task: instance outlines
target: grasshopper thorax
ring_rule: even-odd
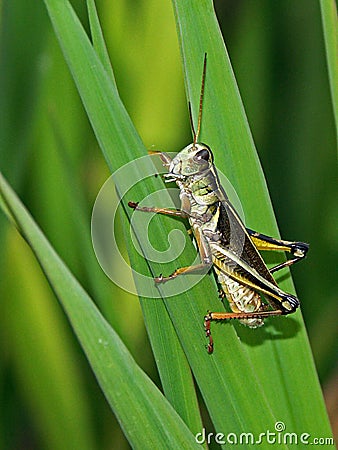
[[[168,175],[173,177],[182,178],[199,175],[203,175],[207,170],[208,172],[213,165],[213,155],[210,148],[206,144],[198,143],[194,144],[192,143],[179,152],[174,158],[171,162]]]

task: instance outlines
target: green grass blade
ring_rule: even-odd
[[[127,437],[134,448],[146,448],[150,446],[154,448],[192,448],[196,446],[193,436],[169,404],[151,381],[137,365],[117,335],[100,314],[94,304],[57,255],[31,217],[2,176],[0,176],[0,192],[3,200],[15,221],[17,226],[25,239],[30,245],[62,305],[83,348],[108,401],[116,414]],[[138,419],[129,420],[131,415]]]
[[[203,426],[201,421],[194,383],[189,365],[177,336],[176,331],[166,309],[165,304],[158,299],[149,299],[140,297],[140,300],[145,322],[152,348],[154,353],[164,392],[166,397],[170,402],[194,434],[199,433]],[[137,268],[140,273],[146,273],[149,268],[146,263],[146,260],[141,258],[132,245],[128,245],[129,256],[133,268]],[[126,215],[122,214],[121,217],[124,229],[129,229],[130,226]],[[128,242],[131,236],[126,236]]]
[[[336,125],[336,131],[338,134],[338,75],[337,52],[338,45],[337,38],[337,11],[336,2],[333,0],[320,0],[320,5],[322,18],[323,30],[325,44],[328,72],[330,84],[332,101]]]
[[[1,359],[0,366],[2,390],[0,448],[16,448],[20,442],[31,442],[32,447],[59,450],[64,450],[66,442],[69,447],[90,450],[98,447],[93,425],[93,404],[89,402],[88,378],[92,377],[89,367],[84,370],[79,358],[79,346],[70,331],[65,318],[31,252],[2,216],[0,220],[1,274],[0,296],[1,300]],[[41,95],[46,66],[41,59],[43,53],[53,64],[55,73],[56,58],[51,53],[51,47],[57,48],[51,37],[49,20],[42,2],[31,4],[20,2],[1,2],[0,74],[1,108],[0,115],[0,160],[1,168],[18,192],[22,193],[31,206],[32,200],[29,191],[38,178],[31,164],[31,157],[34,152],[34,161],[41,160],[40,145],[32,144],[38,113],[37,103],[46,105],[46,98]],[[43,222],[46,230],[45,214],[39,214],[39,223]],[[59,86],[68,84],[63,79]],[[27,187],[27,177],[31,177],[29,182]],[[45,188],[39,185],[40,192]],[[44,110],[44,119],[48,115]],[[40,208],[45,212],[49,208]]]
[[[185,72],[187,95],[192,104],[195,121],[197,116],[203,56],[207,51],[208,59],[201,140],[211,146],[215,155],[216,164],[227,176],[237,191],[244,209],[247,226],[277,236],[278,232],[262,170],[260,166],[230,63],[211,2],[190,0],[185,2],[173,1]],[[238,389],[233,391],[231,397],[232,404],[236,404],[238,415],[245,430],[252,429],[248,422],[248,417],[265,416],[265,426],[272,426],[266,414],[272,414],[276,419],[284,422],[288,431],[294,431],[300,433],[305,430],[314,435],[330,435],[330,429],[305,329],[299,311],[293,318],[270,320],[264,329],[250,330],[235,326],[241,342],[238,349],[235,345],[235,336],[217,335],[220,327],[214,326],[213,330],[218,343],[213,362],[215,372],[225,374],[230,385],[239,381]],[[257,383],[268,406],[258,407],[254,395],[239,398],[244,388],[251,390]],[[221,411],[213,408],[206,397],[206,402],[217,429],[221,430],[224,425],[221,418]],[[229,359],[239,358],[248,362],[254,372],[254,376],[243,367],[237,366],[237,371],[230,368]],[[289,276],[283,276],[280,286],[290,292],[294,290]],[[258,430],[262,425],[256,422],[253,429]],[[221,387],[215,382],[215,392]],[[219,348],[222,341],[227,343],[224,347]]]
[[[2,282],[0,288],[0,297],[2,301],[2,342],[10,344],[13,378],[17,391],[21,393],[22,402],[31,410],[37,437],[37,441],[41,441],[41,445],[36,444],[36,448],[63,450],[66,442],[71,449],[79,446],[84,450],[99,448],[94,431],[91,405],[88,401],[88,385],[85,381],[84,368],[79,362],[78,348],[68,326],[65,326],[65,318],[63,312],[59,306],[30,249],[18,236],[14,229],[10,228],[7,233],[6,244],[1,247],[6,264],[2,272]],[[10,407],[3,407],[6,418],[11,419]],[[14,445],[7,444],[2,448],[14,448]],[[6,302],[6,297],[11,300]]]
[[[98,56],[106,70],[106,71],[110,78],[112,83],[116,86],[115,80],[106,46],[104,40],[102,31],[97,13],[96,6],[94,0],[87,0],[87,4],[89,20],[91,31],[93,46],[96,51]]]
[[[175,330],[163,303],[155,301],[151,306],[146,299],[140,298],[141,303],[144,315],[147,318],[146,325],[153,350],[158,362],[158,368],[164,392],[167,398],[188,426],[192,430],[196,433],[202,428],[202,424],[193,380],[189,366],[177,337]],[[100,58],[108,73],[112,75],[112,80],[115,85],[115,81],[99,22],[94,0],[87,1],[94,48]],[[143,265],[143,272],[149,272],[146,261],[142,261],[132,246],[128,246],[129,253],[134,260],[134,266]],[[124,223],[123,228],[130,228],[125,214],[121,213],[121,219]]]
[[[97,137],[110,168],[114,170],[136,157],[146,153],[145,149],[130,121],[124,108],[110,76],[106,76],[104,69],[108,63],[101,64],[88,39],[68,3],[48,1],[47,5],[57,34]],[[149,312],[146,321],[153,347],[160,355],[156,356],[159,366],[159,370],[166,395],[192,430],[200,431],[201,424],[197,402],[191,375],[185,356],[179,347],[176,334],[163,305],[156,301],[150,308],[148,304],[142,307]],[[139,187],[135,198],[143,198],[148,191],[158,190],[163,183],[159,180],[151,180],[142,187],[141,191]],[[153,269],[152,275],[148,267],[135,251],[131,250],[134,258],[139,260],[139,269],[147,272],[150,277],[162,269]],[[92,26],[96,35],[100,35],[98,28],[98,22],[92,18]],[[166,240],[170,228],[167,227],[167,233],[163,227],[160,234],[162,241]],[[142,171],[134,174],[135,179],[142,179]],[[159,331],[166,332],[166,336],[159,336]],[[175,381],[172,375],[173,371],[177,376]],[[161,317],[162,324],[157,323]]]

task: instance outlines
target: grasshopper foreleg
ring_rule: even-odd
[[[147,207],[143,206],[143,207],[138,206],[138,202],[128,202],[128,206],[136,210],[146,212],[152,212],[158,214],[162,214],[177,217],[184,218],[188,218],[189,214],[179,209],[162,208],[154,207]]]

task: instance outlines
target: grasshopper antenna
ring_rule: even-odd
[[[199,108],[198,121],[197,128],[196,132],[195,130],[193,122],[191,106],[191,104],[189,101],[189,110],[190,122],[193,134],[193,146],[194,148],[196,144],[200,133],[202,117],[203,104],[204,90],[205,85],[206,69],[207,57],[207,53],[205,53],[204,56],[204,60],[202,78],[201,89],[200,93]]]

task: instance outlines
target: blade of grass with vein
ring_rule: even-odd
[[[197,115],[200,84],[200,71],[196,71],[196,67],[202,67],[203,55],[207,51],[208,59],[202,129],[202,140],[210,145],[214,152],[216,164],[226,175],[235,187],[243,205],[248,226],[278,237],[278,232],[264,178],[255,149],[237,87],[211,2],[206,0],[181,2],[173,0],[185,72],[187,93],[193,107],[193,112]],[[260,380],[269,405],[269,410],[277,418],[285,423],[288,431],[302,432],[306,430],[312,434],[330,436],[330,429],[304,325],[298,311],[295,317],[270,321],[265,329],[249,330],[238,327],[238,335],[242,342],[240,351],[243,357],[250,360],[256,375],[255,379],[249,380],[246,373],[236,373],[245,384]],[[242,418],[245,422],[247,414],[256,415],[265,415],[267,410],[260,410],[251,396],[241,400],[235,396],[233,400],[242,412]],[[227,371],[226,355],[233,359],[232,342],[227,340],[225,348],[217,348],[217,358],[221,352],[224,357],[224,362],[217,362],[217,371]],[[293,286],[290,278],[284,276],[280,284],[287,291],[293,291]],[[229,383],[237,375],[229,373]]]
[[[140,296],[141,307],[146,318],[146,325],[151,344],[155,355],[160,376],[164,392],[167,398],[191,430],[196,433],[202,429],[202,424],[193,380],[187,360],[180,344],[178,340],[177,335],[163,302],[159,301],[152,302],[149,308],[149,302]],[[116,86],[114,77],[108,55],[94,1],[88,0],[87,4],[94,50],[95,50],[107,72],[111,78],[112,83]],[[129,245],[128,248],[129,257],[133,263],[133,267],[139,267],[142,273],[149,273],[149,268],[146,260],[141,257],[135,250],[133,245]],[[123,223],[122,229],[129,229],[129,223],[124,211],[120,216]],[[126,243],[130,243],[130,239],[126,239]]]
[[[338,132],[338,75],[337,52],[338,43],[337,40],[337,11],[336,2],[333,0],[320,0],[320,4],[323,28],[327,62],[333,108],[335,117],[336,127],[336,132]]]
[[[0,179],[0,191],[2,198],[1,204],[5,204],[10,213],[10,219],[15,221],[17,227],[35,254],[61,304],[65,310],[109,403],[117,416],[126,435],[133,447],[142,449],[150,447],[157,448],[197,448],[194,437],[174,410],[147,376],[137,365],[120,339],[99,312],[93,302],[62,262],[20,201],[5,180],[1,174]]]
[[[106,46],[104,40],[102,31],[97,13],[96,6],[94,0],[87,0],[87,5],[90,27],[93,44],[93,46],[99,58],[106,70],[106,71],[110,78],[110,80],[114,85],[116,87],[115,77],[114,76],[110,62],[109,57]]]

